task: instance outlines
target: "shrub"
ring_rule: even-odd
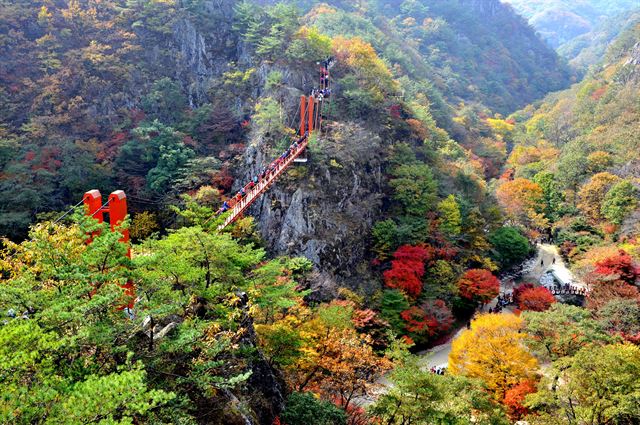
[[[288,425],[346,425],[347,421],[347,416],[345,412],[331,403],[316,399],[311,393],[307,392],[302,393],[294,392],[287,398],[286,406],[281,416],[281,421]]]

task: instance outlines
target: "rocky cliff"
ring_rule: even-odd
[[[249,211],[256,218],[258,226],[273,253],[307,257],[315,264],[317,273],[313,281],[313,287],[318,297],[325,298],[335,293],[338,286],[348,286],[370,291],[376,287],[371,285],[367,256],[367,246],[371,227],[380,214],[382,204],[384,147],[380,137],[356,123],[333,123],[326,124],[313,142],[307,154],[308,162],[299,164],[285,174]],[[245,169],[244,180],[248,179],[271,161],[269,151],[262,138],[256,137],[252,142],[244,159]]]

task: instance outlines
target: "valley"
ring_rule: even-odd
[[[640,17],[637,2],[622,0],[455,0],[261,1],[219,0],[0,0],[0,277],[0,423],[23,424],[401,425],[462,424],[597,425],[637,423],[640,374]]]

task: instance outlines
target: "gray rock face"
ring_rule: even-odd
[[[312,283],[320,299],[333,294],[338,286],[359,287],[366,290],[372,290],[366,255],[371,227],[380,214],[382,201],[382,164],[384,151],[380,137],[353,123],[334,123],[327,127],[309,149],[307,163],[295,165],[284,174],[276,184],[251,207],[250,214],[255,217],[259,228],[273,254],[299,256],[304,256],[312,261],[318,271]],[[246,170],[241,181],[247,181],[272,159],[276,153],[269,155],[262,139],[257,136],[245,157]]]
[[[188,19],[179,19],[173,29],[173,37],[177,52],[175,76],[185,87],[191,107],[199,106],[206,101],[207,90],[212,80],[227,70],[229,62],[234,61],[243,54],[243,45],[233,32],[231,26],[232,22],[234,1],[230,0],[220,0],[216,1],[205,1],[204,6],[211,22],[226,23],[207,30],[199,27],[207,26],[202,22],[198,27]]]

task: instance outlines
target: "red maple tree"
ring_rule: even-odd
[[[490,271],[482,269],[470,269],[461,277],[457,283],[458,288],[461,296],[467,299],[486,303],[498,295],[500,288],[500,281]]]
[[[522,293],[527,290],[535,287],[534,283],[527,282],[523,283],[513,289],[513,298],[516,304],[519,304]]]
[[[522,291],[517,299],[519,309],[525,311],[538,311],[536,312],[546,311],[552,304],[556,302],[555,298],[547,288],[539,286],[539,287],[528,288]]]
[[[438,333],[442,333],[449,330],[455,321],[455,319],[451,310],[443,300],[436,300],[428,301],[423,304],[422,307],[426,314],[434,318],[437,324],[436,331]]]
[[[640,267],[636,266],[631,256],[623,250],[619,250],[617,254],[597,262],[596,263],[595,273],[606,276],[617,276],[618,279],[628,284],[634,284],[640,275]]]
[[[426,334],[430,336],[435,334],[439,324],[437,320],[422,309],[416,306],[414,306],[404,311],[401,314],[402,319],[406,322],[405,327],[407,331],[419,334]]]
[[[392,268],[383,273],[384,280],[387,287],[399,289],[413,297],[418,297],[422,290],[422,283],[421,279],[425,272],[425,262],[433,259],[435,254],[434,248],[426,245],[420,246],[415,246],[403,245],[393,254]]]

